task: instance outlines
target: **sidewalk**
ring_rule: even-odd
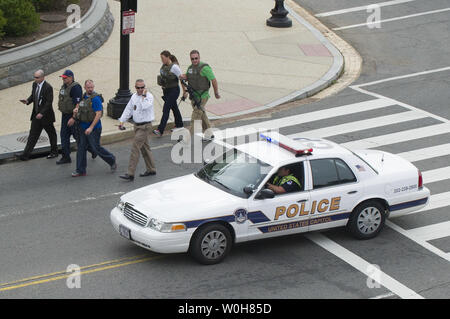
[[[211,65],[219,84],[221,99],[215,99],[213,94],[206,107],[211,120],[233,117],[267,109],[298,98],[309,96],[329,85],[336,79],[343,66],[343,57],[319,32],[291,10],[289,16],[293,21],[292,28],[282,29],[267,27],[265,22],[274,6],[274,0],[195,0],[166,0],[162,2],[148,1],[139,1],[136,19],[136,33],[131,35],[130,90],[134,90],[134,79],[143,78],[155,98],[155,125],[159,124],[163,105],[161,88],[155,82],[161,63],[159,53],[167,49],[179,59],[181,70],[185,72],[190,63],[189,52],[193,49],[199,50],[203,61]],[[75,74],[75,79],[82,85],[87,78],[95,80],[96,91],[102,93],[106,101],[115,96],[119,85],[119,54],[120,2],[112,0],[107,0],[115,19],[114,31],[108,41],[99,49],[84,59],[69,67]],[[3,120],[0,129],[0,159],[11,157],[23,150],[30,125],[31,106],[25,106],[18,101],[29,96],[31,89],[31,82],[0,91],[0,116]],[[133,130],[117,131],[117,122],[106,115],[106,103],[104,103],[105,114],[102,120],[103,129],[102,140],[104,144],[131,136]],[[46,79],[54,88],[54,107],[56,118],[55,126],[59,137],[60,113],[57,109],[57,95],[62,82],[60,76],[64,70],[47,75]],[[192,108],[187,102],[181,102],[180,107],[185,123],[189,122]],[[36,145],[35,153],[48,150],[47,134],[43,131],[40,142]],[[173,122],[172,113],[168,123]]]

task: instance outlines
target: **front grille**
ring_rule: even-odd
[[[137,224],[145,227],[148,221],[148,217],[131,206],[133,205],[129,203],[126,203],[124,207],[124,216]]]

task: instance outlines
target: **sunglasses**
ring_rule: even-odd
[[[139,89],[145,89],[145,86],[141,87],[137,87],[137,86],[134,88]]]
[[[195,58],[191,58],[191,61],[198,60],[200,58],[198,57],[193,57]]]

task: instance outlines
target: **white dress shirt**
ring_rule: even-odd
[[[154,113],[153,102],[154,99],[151,93],[147,92],[145,97],[137,95],[137,93],[134,93],[131,98],[118,121],[122,122],[127,122],[131,117],[135,123],[149,122],[153,121],[155,117]]]
[[[45,81],[45,80],[41,82],[42,83],[37,84],[36,93],[35,93],[38,98],[40,93],[40,92]]]

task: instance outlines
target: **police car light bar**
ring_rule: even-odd
[[[298,143],[284,136],[278,134],[278,140],[268,134],[265,135],[261,133],[260,136],[263,140],[265,140],[270,143],[277,145],[282,148],[290,152],[295,154],[296,158],[297,157],[305,155],[311,155],[314,149],[310,148],[304,149],[297,148],[301,145],[293,145]],[[279,141],[283,139],[283,142]]]

